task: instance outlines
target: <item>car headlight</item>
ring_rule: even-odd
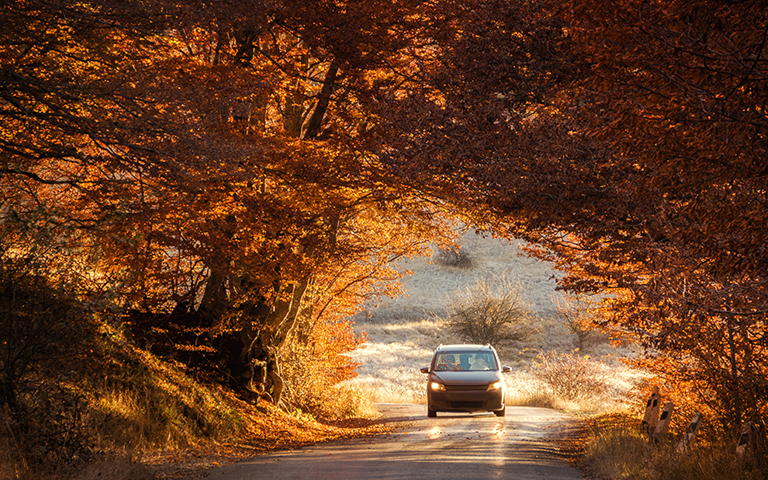
[[[444,391],[446,390],[444,385],[438,382],[434,382],[434,381],[430,383],[430,386],[433,391]]]
[[[501,389],[503,385],[502,381],[497,381],[488,385],[487,390],[492,391]]]

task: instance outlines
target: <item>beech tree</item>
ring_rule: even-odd
[[[279,350],[300,315],[314,315],[306,306],[315,283],[332,274],[337,296],[350,291],[345,285],[381,276],[381,264],[399,256],[414,254],[439,232],[438,211],[445,208],[406,186],[380,164],[372,148],[377,139],[368,133],[375,96],[403,81],[399,69],[418,59],[417,42],[425,41],[421,30],[438,29],[420,5],[390,4],[372,7],[365,2],[342,5],[322,2],[314,5],[264,5],[242,4],[208,9],[207,16],[180,16],[178,36],[186,56],[171,59],[172,69],[182,68],[189,77],[175,78],[164,90],[176,89],[191,100],[184,103],[194,112],[205,114],[206,132],[219,131],[219,138],[207,140],[240,148],[218,173],[226,179],[216,198],[192,209],[199,216],[187,230],[203,234],[195,240],[211,249],[200,256],[210,271],[200,291],[189,290],[176,313],[202,327],[216,352],[214,359],[241,391],[263,391],[278,403],[283,385],[279,373]],[[201,83],[211,75],[215,82]]]
[[[439,55],[427,83],[387,105],[387,127],[406,124],[409,130],[383,152],[381,157],[414,183],[429,184],[432,191],[466,208],[474,223],[496,233],[530,239],[533,254],[555,262],[567,272],[560,286],[573,292],[609,294],[611,315],[602,326],[674,358],[677,369],[662,358],[644,365],[666,375],[670,384],[696,385],[700,405],[714,405],[715,413],[731,425],[763,416],[768,405],[766,378],[765,227],[765,72],[766,11],[760,2],[677,2],[661,4],[581,2],[504,2],[491,0],[472,3],[456,21],[459,33]]]
[[[375,156],[381,137],[372,133],[371,123],[382,96],[393,95],[403,83],[440,32],[452,9],[416,3],[287,5],[257,2],[222,2],[202,8],[156,2],[146,11],[132,4],[17,2],[5,7],[12,22],[35,18],[24,31],[4,30],[3,58],[8,60],[5,83],[10,86],[4,99],[3,226],[7,230],[5,259],[18,258],[22,248],[33,253],[35,241],[58,242],[61,253],[50,258],[53,277],[81,276],[82,288],[97,291],[138,330],[144,327],[172,334],[178,354],[190,361],[205,360],[242,393],[265,394],[279,403],[281,388],[279,350],[299,317],[315,323],[338,308],[349,312],[349,299],[360,299],[394,274],[385,264],[399,256],[415,254],[446,228],[439,214],[448,207],[404,183]],[[76,260],[78,266],[68,274],[53,267],[64,257]],[[37,34],[45,29],[50,41],[39,46]]]
[[[636,199],[622,226],[627,237],[618,244],[625,253],[614,255],[613,264],[630,259],[634,266],[606,275],[617,287],[630,291],[631,315],[612,319],[612,324],[636,333],[647,343],[672,353],[684,364],[693,359],[694,367],[682,376],[694,383],[704,402],[711,402],[731,426],[762,417],[768,407],[766,332],[765,250],[762,246],[766,221],[766,118],[764,110],[768,69],[765,58],[767,15],[762,3],[697,2],[676,4],[671,9],[637,4],[627,5],[631,15],[610,18],[584,7],[573,9],[573,19],[580,28],[574,39],[590,56],[595,44],[580,35],[599,31],[600,52],[593,57],[594,78],[586,84],[590,106],[587,132],[604,141],[612,155],[634,172],[624,188],[624,196]]]
[[[491,22],[478,12],[465,18],[464,36],[449,63],[468,76],[462,77],[449,67],[445,70],[451,96],[448,116],[424,121],[410,117],[422,134],[400,150],[403,165],[414,158],[413,177],[432,171],[437,178],[449,176],[476,204],[477,220],[495,231],[523,237],[540,246],[533,253],[556,262],[567,271],[561,287],[579,293],[610,293],[613,314],[603,326],[673,357],[678,369],[663,360],[645,363],[659,372],[667,371],[671,389],[681,379],[697,387],[700,405],[713,405],[716,414],[732,425],[764,415],[768,402],[766,394],[765,250],[762,246],[765,229],[765,68],[766,12],[760,2],[611,3],[591,2],[526,3],[529,16],[503,2],[488,1],[483,11],[495,12]],[[434,147],[447,154],[443,162],[431,160]]]

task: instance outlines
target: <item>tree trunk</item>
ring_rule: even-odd
[[[270,396],[273,403],[278,404],[282,393],[283,383],[279,366],[279,352],[296,321],[304,295],[309,284],[306,280],[302,282],[289,284],[285,289],[283,298],[278,299],[264,318],[256,322],[251,322],[251,328],[245,328],[241,333],[243,347],[242,356],[245,361],[253,366],[255,360],[259,362],[266,362],[266,372],[251,369],[244,379],[245,383],[243,387],[256,392],[262,391]],[[259,375],[266,373],[266,378]]]
[[[306,140],[310,140],[317,137],[320,133],[323,120],[328,109],[333,91],[336,78],[339,68],[339,63],[337,59],[333,59],[330,64],[324,80],[322,88],[319,94],[316,106],[308,122],[302,135],[302,139]]]
[[[262,395],[275,404],[279,403],[283,388],[283,381],[280,375],[279,360],[279,352],[298,316],[302,300],[309,284],[308,280],[289,284],[281,288],[277,300],[272,303],[257,299],[237,314],[244,319],[244,324],[237,326],[235,331],[216,336],[212,343],[216,351],[215,361],[229,384],[240,393],[255,400]],[[221,320],[225,312],[221,310],[222,297],[226,292],[222,285],[216,285],[222,281],[213,274],[198,312],[202,323],[210,328]]]
[[[741,400],[741,387],[739,367],[737,357],[735,335],[733,325],[734,319],[733,315],[726,315],[727,329],[727,339],[729,350],[728,358],[730,371],[731,409],[731,428],[737,428],[741,426],[743,416]]]

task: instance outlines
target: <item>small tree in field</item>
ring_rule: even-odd
[[[497,344],[502,342],[526,340],[535,330],[532,325],[532,316],[529,306],[522,300],[520,285],[503,278],[499,279],[482,279],[459,294],[449,302],[449,327],[466,341],[481,344]]]
[[[559,322],[567,328],[569,332],[575,336],[577,340],[577,346],[580,351],[595,337],[596,331],[593,325],[592,314],[589,301],[585,298],[570,294],[566,294],[551,298],[557,309]]]

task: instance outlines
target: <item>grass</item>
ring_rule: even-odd
[[[612,411],[622,407],[625,394],[640,380],[640,374],[627,368],[617,358],[630,352],[613,350],[607,338],[596,335],[581,339],[559,320],[553,298],[555,294],[554,271],[549,264],[518,256],[518,244],[482,237],[469,233],[461,238],[463,252],[471,252],[472,264],[465,268],[456,268],[442,258],[439,251],[431,262],[422,258],[410,259],[400,267],[414,272],[403,279],[404,296],[384,301],[375,308],[370,308],[356,317],[356,332],[366,332],[369,341],[351,357],[362,364],[358,369],[359,376],[347,383],[361,389],[372,402],[425,403],[425,376],[418,369],[429,364],[433,351],[439,344],[463,343],[449,328],[449,304],[470,285],[506,278],[512,279],[520,287],[521,299],[532,307],[532,328],[539,333],[526,340],[496,345],[503,365],[509,365],[514,371],[505,377],[509,388],[506,401],[508,405],[522,405],[548,407],[579,414]],[[579,358],[589,353],[590,362],[570,362],[573,367],[592,366],[603,373],[605,389],[600,395],[573,395],[578,398],[565,398],[564,392],[556,395],[549,386],[532,374],[533,363],[541,352],[571,352],[577,348]]]
[[[592,417],[586,423],[579,440],[579,447],[571,452],[581,457],[580,464],[592,477],[616,480],[753,480],[768,478],[768,463],[763,451],[744,458],[738,457],[735,450],[735,442],[728,439],[701,439],[688,450],[678,452],[676,435],[660,442],[652,442],[640,431],[640,419],[627,414],[612,414]]]
[[[297,412],[288,413],[266,402],[246,403],[224,387],[199,381],[180,364],[159,358],[127,341],[121,332],[103,324],[85,353],[79,358],[71,358],[58,363],[57,370],[68,373],[57,377],[53,371],[40,376],[39,383],[56,385],[55,394],[38,398],[29,397],[27,401],[50,405],[46,415],[52,418],[66,416],[71,422],[68,434],[77,440],[64,448],[60,441],[62,429],[53,430],[42,418],[29,418],[28,441],[7,434],[11,429],[0,428],[0,478],[19,479],[66,478],[112,480],[152,478],[167,476],[185,477],[189,473],[261,453],[298,447],[334,439],[350,438],[380,433],[389,428],[375,422],[375,409],[356,392],[347,389],[336,392],[337,396],[348,395],[346,420],[324,423],[310,415]],[[75,406],[58,414],[49,408],[58,408],[66,402]],[[10,420],[0,412],[0,427]]]

